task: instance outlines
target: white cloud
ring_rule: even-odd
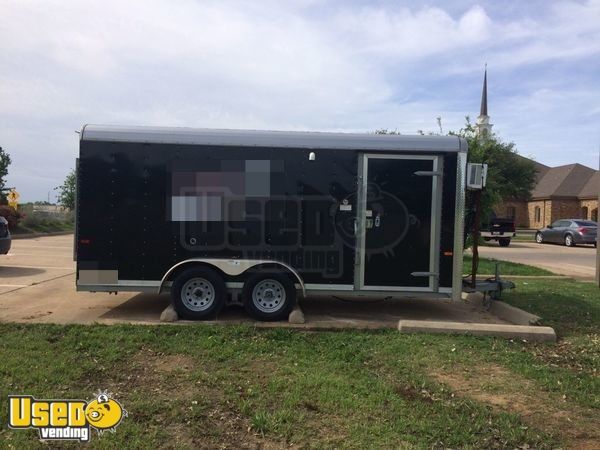
[[[334,22],[341,34],[350,35],[354,41],[352,47],[360,52],[389,57],[418,59],[432,55],[440,54],[452,49],[471,47],[488,38],[491,21],[481,6],[473,6],[460,17],[455,19],[442,9],[437,7],[427,7],[413,11],[403,7],[397,10],[369,7],[358,10],[346,10],[338,14]]]
[[[553,3],[531,15],[518,2],[510,3],[513,14],[498,16],[493,7],[474,4],[458,11],[444,2],[436,6],[408,6],[321,2],[313,0],[247,2],[243,1],[144,0],[120,1],[4,1],[0,14],[0,144],[11,153],[10,179],[28,200],[44,197],[49,184],[56,185],[71,166],[78,145],[73,130],[87,122],[251,128],[302,129],[365,131],[387,126],[411,134],[418,129],[436,130],[435,117],[442,115],[445,130],[461,127],[464,115],[477,113],[482,64],[488,60],[491,69],[492,119],[505,136],[542,152],[545,147],[557,152],[558,137],[547,139],[548,127],[574,129],[589,136],[580,139],[587,146],[598,129],[590,129],[600,95],[596,83],[572,86],[586,80],[577,73],[600,69],[600,1]],[[563,69],[556,79],[553,67]]]

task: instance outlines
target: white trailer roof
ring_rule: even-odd
[[[170,144],[261,147],[327,149],[406,151],[431,151],[454,152],[467,151],[467,146],[465,140],[454,136],[390,135],[359,133],[345,133],[245,130],[161,127],[85,125],[80,134],[81,141],[128,142]]]

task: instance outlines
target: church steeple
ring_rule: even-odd
[[[480,112],[480,116],[486,116],[488,115],[487,110],[487,69],[486,67],[484,74],[484,79],[482,93]]]
[[[489,121],[487,99],[487,63],[484,72],[484,77],[482,93],[481,101],[480,114],[477,119],[476,125],[477,133],[480,138],[484,139],[490,136],[492,132],[492,125]]]

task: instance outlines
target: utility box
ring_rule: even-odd
[[[467,168],[467,189],[474,190],[481,190],[485,187],[487,179],[488,164],[472,163],[468,163]]]

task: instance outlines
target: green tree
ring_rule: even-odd
[[[506,143],[493,134],[485,139],[478,138],[476,129],[467,115],[465,126],[457,132],[449,132],[448,134],[464,138],[468,144],[468,162],[488,164],[488,173],[486,187],[482,193],[482,218],[484,222],[495,206],[503,200],[513,199],[522,200],[528,200],[535,185],[536,171],[534,163],[530,160],[519,156],[514,143]],[[466,213],[469,214],[473,209],[471,192],[468,190],[466,198]],[[375,130],[375,134],[400,134],[396,131],[389,131],[385,129]],[[428,132],[427,135],[436,135],[440,133]],[[441,130],[441,118],[437,119]],[[418,134],[425,135],[423,131],[419,129]]]
[[[5,204],[7,203],[5,185],[5,178],[8,173],[8,167],[11,163],[11,159],[9,154],[7,153],[0,146],[0,203]]]
[[[478,136],[475,128],[467,115],[465,127],[458,131],[449,133],[465,138],[468,144],[468,162],[488,164],[488,172],[486,186],[482,193],[482,218],[485,222],[486,217],[491,213],[494,207],[502,201],[511,199],[520,200],[528,200],[535,185],[536,171],[534,163],[530,160],[519,156],[514,143],[503,142],[495,134],[483,139]],[[467,211],[472,208],[471,201],[471,195],[467,194]]]
[[[56,188],[59,190],[58,203],[64,207],[73,210],[75,207],[76,177],[76,173],[73,168],[66,177],[64,183]]]

